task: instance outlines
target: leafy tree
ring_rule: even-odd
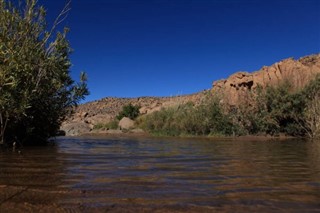
[[[0,0],[0,143],[9,142],[15,140],[21,142],[30,141],[34,142],[39,141],[44,141],[55,134],[64,118],[71,112],[71,108],[77,105],[88,93],[86,82],[86,76],[83,72],[80,78],[80,82],[76,83],[71,79],[69,71],[71,65],[69,57],[71,50],[66,36],[68,31],[66,28],[61,33],[56,30],[57,26],[64,18],[69,9],[70,1],[58,16],[51,29],[47,29],[46,14],[44,7],[38,6],[36,0],[26,0],[22,6],[16,6],[10,1]]]
[[[265,90],[263,97],[266,113],[265,115],[261,118],[265,120],[264,125],[266,133],[273,135],[276,135],[280,133],[284,133],[288,135],[301,136],[305,134],[300,127],[299,124],[295,118],[304,116],[302,114],[305,103],[304,98],[300,95],[299,91],[292,91],[292,86],[290,82],[286,81],[276,87],[268,86]]]
[[[307,135],[311,138],[320,138],[320,74],[317,74],[313,80],[306,86],[302,92],[302,96],[304,97],[305,103],[305,107],[304,107],[302,119],[297,119],[301,125],[301,127],[305,130]]]
[[[124,117],[127,117],[133,120],[134,119],[138,117],[140,113],[139,108],[140,110],[140,106],[135,106],[130,103],[130,104],[123,106],[123,108],[121,112],[117,115],[117,119],[120,120]]]

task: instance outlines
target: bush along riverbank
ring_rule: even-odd
[[[253,91],[248,91],[246,95],[238,105],[232,105],[224,104],[219,94],[208,94],[205,100],[201,103],[197,105],[189,103],[165,109],[146,115],[141,116],[137,120],[137,125],[146,131],[154,135],[171,136],[183,136],[187,135],[208,136],[229,136],[252,135],[266,135],[277,136],[282,135],[298,137],[320,138],[320,75],[318,74],[303,88],[298,90],[288,81],[284,81],[280,84],[276,86],[268,86],[264,88],[259,86]]]
[[[67,37],[68,29],[66,28],[61,32],[58,31],[57,24],[63,21],[63,17],[69,11],[69,3],[64,7],[51,29],[47,29],[46,14],[44,7],[38,5],[36,0],[29,0],[24,3],[19,4],[15,1],[0,1],[0,103],[0,145],[16,143],[20,145],[29,143],[36,144],[42,144],[46,143],[48,138],[56,135],[63,120],[70,115],[72,109],[88,94],[86,73],[81,73],[80,82],[76,82],[71,78],[70,71],[71,63],[69,58],[71,50]]]

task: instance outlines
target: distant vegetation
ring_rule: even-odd
[[[120,120],[124,117],[127,117],[133,120],[139,116],[140,112],[139,113],[140,106],[135,106],[130,103],[130,104],[123,106],[123,108],[121,112],[117,115],[117,119]]]
[[[204,103],[198,106],[194,106],[193,103],[189,103],[171,108],[161,110],[145,116],[139,118],[138,121],[139,126],[147,131],[157,135],[168,135],[172,136],[189,135],[232,135],[235,130],[232,123],[232,119],[225,114],[216,97],[208,97],[208,100]]]
[[[111,121],[107,123],[100,123],[95,125],[94,128],[95,129],[118,129],[119,125],[119,121],[124,117],[127,117],[133,120],[135,120],[140,114],[140,110],[139,112],[140,106],[135,106],[130,103],[130,104],[123,106],[122,111],[120,111],[116,118]]]
[[[67,4],[51,28],[47,29],[47,25],[45,17],[46,12],[44,8],[37,5],[35,0],[29,0],[19,6],[15,6],[14,1],[8,1],[0,0],[0,144],[16,141],[17,143],[34,142],[44,142],[51,136],[55,135],[65,117],[71,112],[70,109],[74,106],[88,94],[86,82],[86,75],[82,72],[80,83],[76,83],[71,79],[69,71],[71,64],[69,58],[71,50],[66,36],[69,29],[64,29],[63,33],[56,30],[57,25],[62,21],[69,9]]]
[[[118,129],[119,121],[120,120],[115,119],[107,123],[99,123],[95,125],[94,124],[94,129],[107,129],[107,130],[111,129],[115,130],[113,129]]]
[[[221,103],[218,96],[208,95],[207,99],[199,105],[195,106],[191,103],[171,108],[161,110],[148,115],[143,116],[138,119],[138,123],[140,127],[153,134],[160,135],[178,136],[185,135],[224,135],[228,136],[237,135],[271,135],[276,136],[282,134],[290,136],[297,136],[315,138],[320,138],[320,75],[317,75],[306,87],[299,91],[294,91],[289,82],[285,82],[277,87],[258,88],[255,92],[248,93],[243,102],[237,106],[228,106]]]

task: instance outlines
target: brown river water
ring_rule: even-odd
[[[0,212],[185,212],[320,212],[320,141],[316,142],[297,140],[271,141],[204,139],[189,139],[106,137],[82,137],[76,138],[60,137],[54,143],[45,147],[26,147],[22,149],[20,154],[9,149],[0,151]]]

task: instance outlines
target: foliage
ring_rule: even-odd
[[[278,135],[282,133],[289,135],[300,136],[304,135],[304,132],[295,118],[298,117],[301,119],[304,105],[305,105],[303,97],[297,92],[292,92],[292,88],[290,83],[286,81],[276,87],[267,86],[266,88],[258,87],[255,92],[248,95],[246,102],[242,103],[235,109],[236,113],[236,121],[246,134],[263,134]]]
[[[195,106],[191,103],[189,103],[166,109],[161,109],[161,110],[145,116],[141,117],[137,122],[140,127],[151,133],[159,135],[168,135],[172,136],[189,135],[229,135],[233,134],[235,130],[232,125],[231,119],[224,114],[222,109],[216,98],[210,97],[207,101],[198,106]]]
[[[63,20],[64,16],[68,10],[68,3],[58,17],[51,29],[47,30],[47,24],[45,19],[46,13],[44,8],[36,5],[37,0],[26,0],[24,6],[16,7],[12,2],[8,1],[0,0],[0,142],[17,140],[21,143],[25,141],[44,141],[55,134],[64,118],[70,113],[70,109],[74,106],[88,94],[86,83],[86,75],[82,72],[80,83],[76,83],[71,79],[69,71],[71,64],[69,58],[71,51],[69,44],[66,38],[68,28],[62,32],[56,32],[56,26]]]
[[[117,115],[117,119],[120,120],[124,117],[127,117],[133,120],[138,117],[140,113],[139,108],[140,110],[140,106],[135,106],[130,103],[130,104],[123,106],[123,108],[121,112]]]
[[[320,84],[319,75],[317,75],[314,80],[310,81],[306,87],[299,91],[294,91],[291,84],[286,81],[276,87],[267,86],[266,88],[258,87],[254,94],[250,94],[246,99],[246,102],[241,104],[233,110],[234,114],[230,109],[228,113],[232,114],[238,124],[246,134],[256,134],[261,133],[273,135],[278,135],[282,133],[287,135],[296,136],[302,136],[315,137],[319,124],[319,107],[318,103],[319,98]]]
[[[303,111],[303,119],[302,126],[306,131],[306,132],[310,138],[320,138],[320,74],[319,74],[317,75],[316,75],[314,80],[309,83],[302,92],[302,95],[305,97],[306,103],[305,107]]]
[[[265,89],[259,86],[253,91],[248,91],[247,96],[236,106],[228,106],[220,104],[218,97],[208,96],[204,102],[197,106],[190,103],[171,108],[161,110],[142,117],[138,121],[140,127],[154,134],[177,136],[180,135],[243,135],[248,134],[252,135],[261,134],[267,134],[276,136],[282,134],[293,136],[307,136],[311,138],[316,138],[320,137],[320,74],[318,74],[310,83],[300,90],[295,91],[290,83],[286,81],[276,87],[267,86]]]
[[[263,125],[261,117],[264,113],[263,106],[259,104],[253,104],[255,103],[259,103],[258,100],[261,96],[254,94],[256,93],[249,92],[248,93],[244,93],[245,96],[242,98],[237,106],[225,106],[227,113],[232,120],[233,125],[237,127],[237,131],[239,135],[253,134],[257,134],[261,131]],[[260,94],[262,90],[259,86],[257,90],[258,94]]]
[[[118,129],[119,121],[116,119],[113,120],[109,122],[104,124],[105,123],[99,123],[94,126],[94,129]]]

